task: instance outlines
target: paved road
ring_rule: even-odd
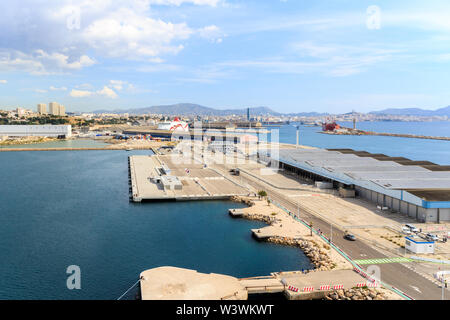
[[[391,264],[377,265],[381,270],[381,280],[386,283],[399,289],[415,299],[428,300],[441,300],[441,288],[429,280],[400,264]],[[332,240],[339,247],[352,259],[389,258],[389,257],[381,253],[362,241],[349,241],[344,239],[344,231],[333,228]],[[297,213],[298,205],[293,201],[282,194],[282,192],[278,191],[266,184],[247,175],[241,174],[241,179],[251,186],[259,190],[264,189],[272,199],[282,205],[293,213]],[[331,230],[329,223],[308,212],[304,209],[300,208],[300,216],[304,221],[312,222],[315,229],[320,229],[326,237],[330,238]]]

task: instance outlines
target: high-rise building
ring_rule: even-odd
[[[56,102],[50,102],[49,105],[49,113],[52,115],[59,115],[59,104]]]
[[[65,111],[65,107],[63,105],[59,105],[58,110],[58,115],[60,116],[64,116],[66,115]]]
[[[42,115],[47,114],[47,108],[46,104],[42,103],[41,103],[37,105],[37,110],[38,114]]]

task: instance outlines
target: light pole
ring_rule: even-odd
[[[300,148],[299,147],[299,125],[297,125],[296,128],[296,149]]]
[[[333,226],[331,222],[330,223],[331,229],[330,242],[329,240],[330,244],[332,243],[333,231]]]

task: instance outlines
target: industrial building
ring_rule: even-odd
[[[383,154],[373,154],[368,152],[349,149],[280,149],[278,155],[272,159],[268,151],[258,152],[258,160],[277,166],[281,169],[292,172],[313,182],[320,181],[332,183],[334,188],[339,189],[341,194],[352,194],[370,201],[383,208],[402,213],[416,219],[421,222],[431,222],[438,223],[450,220],[450,166],[443,166],[427,161],[414,161],[401,157],[390,157]]]
[[[71,125],[0,125],[0,136],[16,137],[33,136],[53,137],[64,138],[69,138],[72,134],[72,130]]]
[[[186,132],[182,131],[176,132],[178,131],[162,130],[141,128],[139,129],[128,129],[123,131],[123,135],[146,135],[150,136],[154,138],[161,138],[171,140],[189,140],[217,142],[219,141],[226,142],[230,142],[235,144],[242,143],[257,143],[259,139],[255,136],[249,137],[249,135],[238,134],[228,133],[224,131],[199,131],[193,130]]]

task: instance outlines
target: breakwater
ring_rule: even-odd
[[[335,135],[351,135],[366,136],[370,135],[371,136],[387,136],[394,137],[409,138],[422,139],[437,140],[450,141],[450,137],[437,136],[417,135],[413,134],[391,133],[387,133],[361,130],[344,127],[341,127],[341,129],[334,131],[321,131],[320,133],[324,134]]]

